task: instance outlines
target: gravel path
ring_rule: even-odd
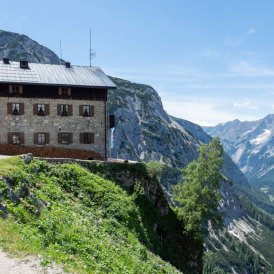
[[[4,155],[0,155],[0,159],[3,159],[12,157],[13,156]]]
[[[36,257],[29,256],[25,258],[21,259],[13,258],[9,257],[6,253],[1,250],[0,251],[0,274],[64,274],[63,270],[59,267],[54,265],[45,269],[43,269],[40,265],[40,259]]]

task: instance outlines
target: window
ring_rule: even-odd
[[[37,105],[38,111],[37,115],[38,114],[40,116],[45,116],[46,114],[46,108],[45,104],[39,104]]]
[[[70,132],[61,132],[63,133],[58,133],[58,143],[61,144],[65,144],[65,145],[73,143],[73,134]]]
[[[37,144],[40,145],[45,145],[46,143],[46,134],[44,133],[38,133],[37,136]]]
[[[90,117],[94,116],[94,106],[86,105],[80,105],[79,108],[79,115],[82,116],[86,117]]]
[[[21,143],[20,138],[21,137],[17,134],[13,134],[12,137],[12,143],[15,144],[20,144]]]
[[[37,132],[39,133],[34,133],[33,138],[33,143],[37,145],[44,145],[49,144],[49,133],[41,132]]]
[[[69,106],[67,105],[61,105],[61,116],[68,116],[69,112]]]
[[[90,116],[90,106],[86,105],[84,105],[83,108],[83,116],[88,117]]]
[[[9,132],[8,135],[8,143],[10,144],[19,145],[24,143],[24,133],[22,132]]]
[[[83,143],[86,144],[90,144],[91,142],[91,141],[89,133],[83,133]]]
[[[10,85],[9,88],[9,93],[13,93],[22,94],[23,92],[23,87],[20,85]]]
[[[12,115],[20,115],[20,104],[18,103],[12,103]]]
[[[61,133],[61,143],[64,144],[69,144],[69,133]]]
[[[59,95],[62,96],[71,96],[71,88],[67,87],[59,87],[58,92]]]
[[[22,103],[7,103],[7,113],[11,115],[23,115],[24,113],[24,104]]]
[[[33,115],[44,116],[49,115],[49,104],[34,104],[33,107]]]
[[[16,85],[12,85],[11,88],[12,88],[12,92],[20,92],[20,86]]]
[[[61,105],[57,105],[57,115],[64,116],[71,116],[72,114],[72,105],[62,104]]]
[[[94,142],[94,133],[86,132],[82,133],[80,133],[80,143],[85,144],[93,144]]]

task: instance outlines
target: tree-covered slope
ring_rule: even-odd
[[[231,184],[222,182],[221,189],[223,199],[220,210],[224,213],[224,222],[225,226],[223,230],[216,232],[211,232],[209,236],[206,240],[206,251],[204,261],[204,273],[273,273],[274,260],[272,255],[274,248],[273,244],[274,234],[274,222],[273,215],[274,209],[272,204],[267,201],[267,196],[259,192],[254,188],[249,185],[247,180],[227,154],[224,154],[223,174],[231,180]],[[192,134],[192,136],[203,143],[208,143],[212,138],[199,126],[183,119],[172,117],[179,124]],[[229,127],[229,131],[232,139],[232,127]]]
[[[131,187],[125,187],[120,183],[104,179],[75,164],[64,164],[58,165],[36,160],[27,165],[18,157],[0,161],[0,212],[2,219],[0,217],[0,245],[7,249],[18,250],[18,246],[25,251],[43,255],[44,261],[53,260],[63,265],[69,270],[86,273],[178,273],[182,270],[186,273],[197,273],[201,267],[199,263],[199,257],[202,253],[192,240],[185,237],[180,223],[171,209],[164,214],[147,197],[140,182]],[[152,183],[154,177],[153,173],[147,173],[146,165],[140,164],[129,167],[125,164],[114,166],[114,170],[117,175],[119,169],[128,169],[128,174],[137,168],[138,174]],[[99,164],[93,165],[93,169],[103,173],[104,167]],[[144,173],[140,174],[141,169]]]

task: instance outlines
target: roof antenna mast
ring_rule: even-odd
[[[63,60],[62,51],[62,42],[60,38],[60,54],[61,60]]]
[[[90,45],[89,54],[90,66],[91,68],[91,63],[92,57],[93,59],[96,55],[96,52],[92,49],[91,40],[91,27],[90,29],[90,38],[89,36],[90,40]]]

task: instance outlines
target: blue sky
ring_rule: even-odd
[[[108,74],[136,82],[150,84],[157,90],[162,99],[164,107],[170,114],[204,125],[210,125],[235,119],[246,120],[256,120],[274,111],[274,1],[270,0],[134,0],[46,0],[0,0],[0,29],[26,34],[38,42],[48,47],[60,55],[59,43],[62,39],[63,57],[74,64],[89,65],[89,28],[92,28],[92,45],[96,52],[96,57],[92,62],[102,68]]]

